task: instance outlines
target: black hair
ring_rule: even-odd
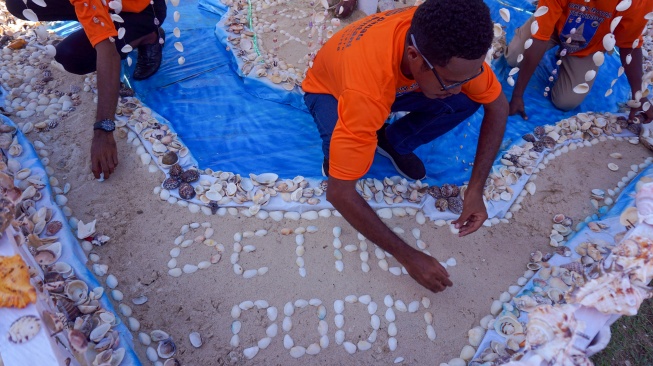
[[[485,55],[491,46],[493,38],[493,23],[488,6],[481,0],[427,0],[416,9],[412,20],[407,41],[410,42],[410,34],[413,34],[419,50],[431,63],[440,66],[446,66],[452,57],[457,57],[470,60],[475,60]]]

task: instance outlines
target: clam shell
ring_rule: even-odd
[[[35,316],[31,315],[26,315],[15,320],[10,327],[8,334],[8,338],[11,343],[19,344],[24,343],[34,338],[39,332],[41,328],[41,322],[39,318]]]
[[[506,316],[502,316],[495,320],[494,324],[494,328],[497,333],[504,337],[508,337],[514,334],[519,333],[523,333],[524,330],[522,325],[517,319],[512,316]]]
[[[175,354],[177,349],[175,343],[171,340],[173,339],[169,338],[159,342],[157,349],[158,356],[164,359],[172,358],[171,357]]]
[[[609,52],[613,50],[616,43],[615,37],[613,33],[609,33],[604,36],[603,41],[603,45],[606,51]]]
[[[499,11],[499,13],[502,19],[506,22],[510,22],[510,11],[506,8],[501,8]]]
[[[586,94],[590,89],[589,85],[586,83],[582,83],[580,84],[579,84],[573,88],[573,91],[578,94]]]

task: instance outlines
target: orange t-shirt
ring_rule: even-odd
[[[331,137],[329,164],[329,174],[335,178],[345,180],[355,180],[361,178],[369,169],[372,163],[377,143],[376,131],[380,129],[389,115],[393,103],[398,95],[417,90],[418,86],[414,80],[406,78],[401,71],[406,36],[416,7],[411,7],[374,14],[362,19],[346,27],[337,33],[318,51],[312,67],[308,71],[302,87],[305,92],[333,95],[338,101],[338,121]],[[489,65],[485,64],[483,73],[463,86],[462,91],[473,100],[480,103],[487,104],[495,100],[501,93],[501,86]]]
[[[603,44],[603,39],[606,34],[610,33],[611,21],[618,16],[623,17],[613,32],[617,47],[632,48],[634,40],[639,39],[638,49],[643,44],[641,35],[647,22],[643,15],[653,11],[653,0],[633,0],[631,6],[623,12],[616,11],[616,7],[621,0],[609,0],[591,1],[587,3],[583,0],[540,0],[537,6],[548,6],[548,12],[537,18],[539,28],[533,38],[545,41],[549,40],[554,32],[560,37],[560,41],[565,44],[569,54],[579,57],[584,57],[599,51],[605,51]],[[565,43],[570,36],[573,42]]]
[[[111,18],[109,12],[110,8],[106,5],[104,5],[102,0],[70,0],[70,3],[74,6],[76,15],[88,38],[93,47],[100,42],[111,37],[117,37],[117,31]],[[122,12],[129,12],[138,13],[144,10],[149,4],[149,0],[124,0],[122,3]]]

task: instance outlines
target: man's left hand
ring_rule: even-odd
[[[482,199],[482,194],[477,197],[468,197],[464,200],[463,207],[463,211],[458,219],[453,222],[456,228],[459,229],[459,237],[465,236],[474,232],[479,229],[488,217],[487,211]]]

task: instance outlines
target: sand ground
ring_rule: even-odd
[[[178,346],[178,358],[186,365],[216,364],[387,364],[403,356],[407,365],[443,362],[457,356],[467,341],[467,331],[489,312],[489,305],[522,274],[531,252],[538,250],[547,251],[552,215],[562,212],[577,221],[597,211],[590,204],[590,190],[614,188],[631,164],[639,164],[652,154],[644,147],[626,142],[608,141],[574,151],[556,159],[536,178],[537,194],[524,198],[523,207],[509,223],[481,229],[469,237],[459,238],[430,222],[419,226],[413,217],[393,218],[387,224],[406,230],[402,235],[412,246],[416,242],[411,233],[412,228],[419,228],[430,252],[441,261],[454,257],[458,265],[448,268],[455,286],[442,293],[433,294],[417,285],[408,275],[395,276],[378,268],[373,245],[368,243],[370,273],[362,273],[358,251],[344,254],[345,271],[339,273],[334,266],[332,227],[342,226],[342,245],[359,244],[355,231],[342,218],[334,217],[312,221],[274,221],[253,218],[191,214],[188,210],[160,200],[152,191],[163,180],[163,173],[151,173],[139,162],[134,146],[118,138],[120,164],[109,180],[99,183],[91,177],[89,152],[94,107],[91,93],[84,93],[82,105],[56,128],[46,132],[31,132],[28,137],[45,143],[51,152],[50,159],[56,178],[73,186],[67,197],[75,216],[83,221],[98,220],[98,231],[111,237],[110,243],[94,250],[120,281],[119,288],[128,299],[144,294],[150,298],[146,304],[133,307],[135,317],[141,321],[141,331],[163,329],[172,335]],[[282,314],[286,301],[321,299],[327,308],[329,346],[317,355],[293,359],[283,347]],[[371,350],[350,355],[335,342],[334,301],[352,295],[368,295],[377,303],[381,326]],[[204,270],[174,278],[167,274],[171,250],[182,226],[191,222],[210,223],[215,231],[214,239],[226,247],[221,261]],[[243,311],[239,347],[230,347],[231,307],[245,301],[263,299],[279,310],[279,332],[268,347],[250,361],[243,360],[242,351],[265,336],[265,329],[270,323],[263,310]],[[242,243],[256,246],[256,251],[241,255],[240,264],[247,269],[268,266],[268,274],[248,279],[235,275],[230,260],[235,233],[267,229],[267,236],[244,239]],[[431,300],[430,309],[421,306],[415,314],[396,312],[397,350],[389,351],[384,297],[388,294],[407,303],[427,297]],[[318,341],[316,308],[311,306],[294,312],[291,335],[296,345],[307,346]],[[356,342],[371,335],[370,318],[364,305],[346,304],[344,314],[346,340]],[[294,235],[283,236],[280,229],[316,225],[318,232],[305,235],[307,277],[300,278],[296,264]],[[198,243],[182,250],[178,266],[208,259],[216,250]],[[84,79],[53,70],[58,89],[65,90],[72,84],[81,85]],[[431,311],[437,336],[435,342],[427,339],[423,314]],[[205,344],[197,350],[191,346],[187,336],[192,331],[200,332]],[[623,167],[617,172],[609,171],[606,166],[611,160]],[[146,364],[145,347],[137,344],[136,351]],[[617,161],[607,155],[619,151],[625,157]],[[189,240],[202,233],[198,229],[185,235]]]

